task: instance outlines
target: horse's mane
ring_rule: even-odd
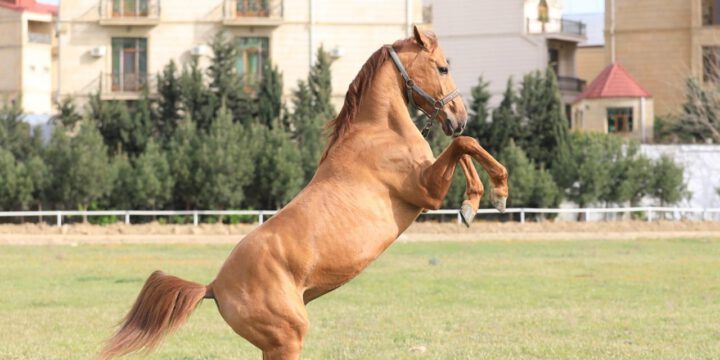
[[[321,158],[321,162],[325,159],[333,145],[346,133],[351,124],[351,122],[356,116],[365,94],[372,85],[375,76],[381,67],[390,56],[386,46],[383,46],[372,54],[363,66],[356,77],[350,85],[346,94],[344,103],[340,112],[336,118],[326,124],[325,129],[328,139],[328,143]],[[399,40],[392,45],[395,47],[414,40],[410,38],[411,39]]]

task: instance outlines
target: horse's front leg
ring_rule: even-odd
[[[501,164],[479,144],[477,140],[471,137],[461,136],[454,139],[448,148],[454,148],[455,150],[468,155],[477,160],[484,169],[489,175],[492,186],[491,196],[490,200],[494,207],[500,211],[504,212],[508,195],[508,173],[505,167]]]
[[[466,198],[461,205],[460,214],[464,224],[469,227],[475,216],[479,208],[480,201],[484,192],[484,188],[470,156],[468,155],[464,155],[460,157],[459,162],[466,178],[466,187],[465,196]]]

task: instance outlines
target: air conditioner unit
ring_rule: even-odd
[[[341,57],[345,55],[345,49],[341,47],[335,47],[329,51],[331,57],[335,59],[341,58]]]
[[[196,45],[198,46],[194,46],[191,50],[191,54],[194,56],[203,56],[209,54],[209,49],[207,45]]]
[[[92,57],[99,58],[105,56],[106,52],[106,48],[101,46],[102,47],[96,47],[90,50],[90,54]]]

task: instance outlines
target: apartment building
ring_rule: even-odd
[[[54,18],[57,13],[57,7],[38,3],[33,0],[0,0],[0,77],[0,101],[18,101],[25,111],[31,116],[48,116],[52,111],[52,93],[54,89],[54,77],[56,62],[56,49],[54,38]]]
[[[59,30],[60,55],[59,94],[82,98],[99,90],[104,99],[136,100],[145,88],[153,92],[155,75],[172,59],[183,65],[195,54],[206,64],[210,53],[206,44],[218,31],[225,31],[236,39],[241,54],[236,69],[248,82],[259,77],[263,63],[272,62],[284,73],[284,94],[289,95],[299,79],[305,79],[317,48],[323,45],[337,60],[332,64],[334,97],[337,103],[341,102],[349,84],[370,55],[382,45],[409,36],[412,24],[422,22],[422,0],[366,0],[353,2],[329,0],[62,0],[60,7]]]
[[[586,82],[578,78],[576,71],[576,54],[578,43],[585,39],[585,24],[562,17],[562,0],[435,0],[433,4],[433,26],[450,61],[454,77],[463,96],[468,97],[472,87],[476,85],[480,74],[490,83],[490,90],[493,95],[492,103],[497,105],[506,86],[508,78],[512,76],[517,83],[523,75],[535,70],[543,70],[550,66],[555,70],[566,110],[569,115],[571,103],[584,89]]]
[[[695,77],[709,83],[717,83],[720,78],[720,0],[606,0],[606,64],[619,62],[654,96],[656,113],[660,115],[680,111],[682,104],[685,100],[685,84],[688,77]]]

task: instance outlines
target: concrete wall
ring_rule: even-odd
[[[2,98],[14,98],[20,93],[21,79],[21,72],[22,48],[22,37],[21,16],[20,12],[4,8],[0,8],[0,41],[0,58],[3,64],[0,68],[0,103],[5,99]]]
[[[641,107],[642,101],[638,98],[606,98],[604,99],[585,99],[573,105],[572,110],[573,117],[572,128],[584,131],[591,131],[604,133],[608,133],[607,116],[607,109],[613,107],[632,107],[634,120],[633,129],[632,133],[615,133],[616,135],[640,141],[652,141],[653,137],[654,106],[652,97],[644,100],[644,107],[641,112]]]
[[[654,160],[663,155],[669,156],[675,160],[675,162],[683,166],[685,170],[684,177],[689,190],[692,194],[691,198],[682,202],[679,206],[692,207],[712,207],[716,208],[720,207],[720,195],[717,194],[716,190],[720,185],[720,145],[641,145],[641,152]]]
[[[588,47],[579,47],[576,54],[577,77],[587,81],[589,85],[600,73],[606,66],[605,49],[603,46],[592,46]]]
[[[148,74],[156,74],[172,59],[181,64],[189,60],[191,50],[194,46],[206,44],[217,31],[225,30],[234,36],[260,36],[269,38],[270,59],[284,73],[284,95],[289,96],[300,79],[306,79],[310,64],[310,52],[314,53],[321,44],[328,50],[339,48],[343,54],[332,65],[334,100],[337,105],[341,103],[348,86],[369,56],[382,45],[407,37],[406,0],[369,0],[351,3],[328,0],[315,0],[315,16],[314,20],[315,40],[311,47],[309,32],[309,0],[284,0],[284,15],[279,26],[235,26],[223,25],[222,18],[223,1],[163,0],[159,24],[151,26],[104,26],[99,24],[98,2],[91,0],[64,0],[61,4],[61,93],[82,96],[97,90],[100,73],[110,73],[112,64],[111,41],[112,37],[143,37],[148,39]],[[422,4],[420,0],[411,0],[411,18],[414,23],[422,22]],[[106,56],[99,58],[90,57],[90,51],[98,46],[106,47]]]

